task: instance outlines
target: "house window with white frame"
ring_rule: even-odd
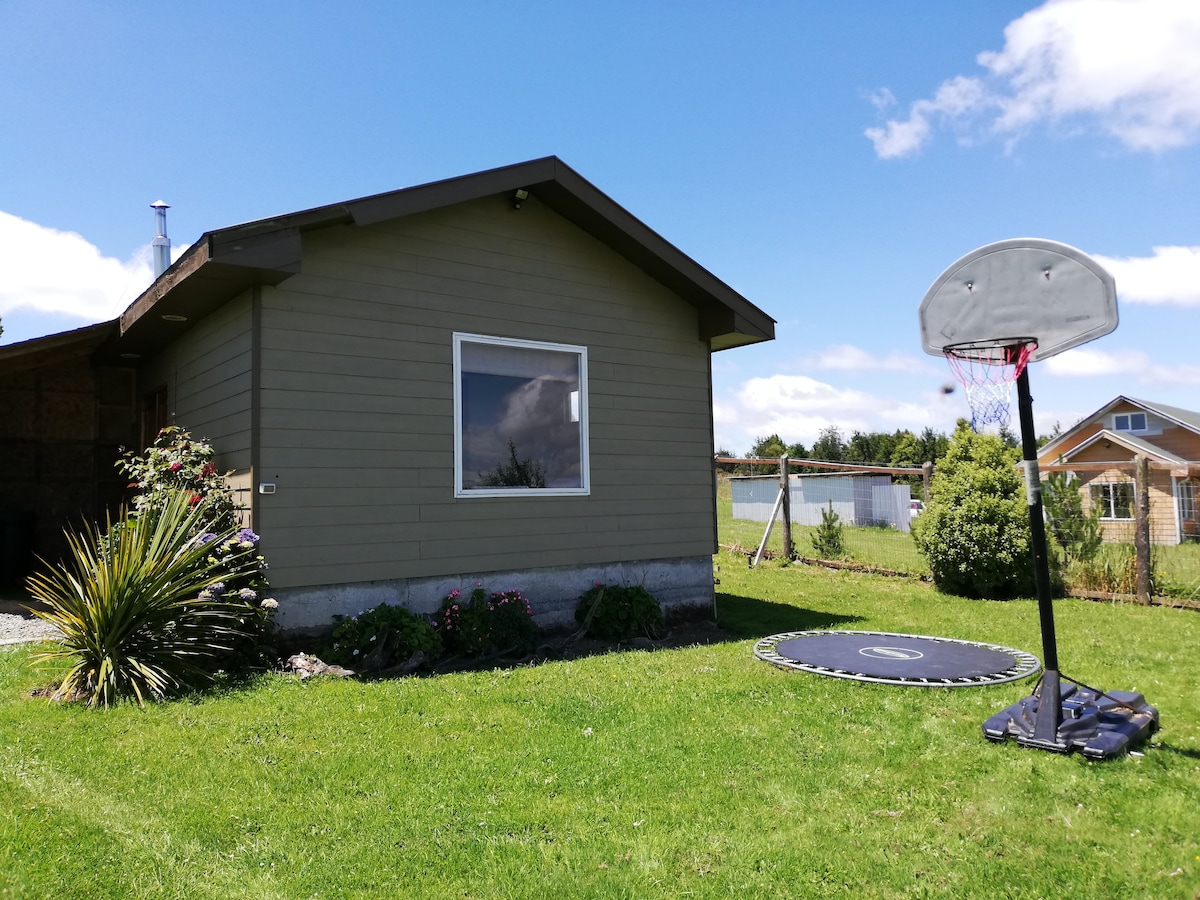
[[[1147,430],[1147,418],[1144,412],[1137,413],[1124,413],[1114,415],[1114,430],[1126,432],[1143,432]]]
[[[1195,483],[1191,481],[1183,481],[1178,484],[1178,505],[1180,518],[1184,520],[1196,520],[1197,516],[1195,489]]]
[[[1134,484],[1130,482],[1115,482],[1113,483],[1095,483],[1090,486],[1092,505],[1099,508],[1101,519],[1122,519],[1126,520],[1134,518]]]
[[[589,494],[587,407],[587,352],[585,347],[461,333],[453,335],[455,422],[455,496],[512,496],[518,492],[541,496]]]

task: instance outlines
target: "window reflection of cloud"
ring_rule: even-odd
[[[579,423],[570,421],[571,392],[579,389],[577,381],[548,376],[539,376],[524,383],[504,396],[503,407],[494,424],[486,426],[468,423],[464,435],[464,476],[470,483],[508,461],[510,440],[516,448],[518,459],[531,460],[542,466],[548,488],[581,486]]]

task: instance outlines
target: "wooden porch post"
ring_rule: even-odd
[[[789,459],[786,454],[781,456],[779,461],[783,524],[782,540],[784,557],[789,560],[794,559],[795,553],[792,537],[792,524],[790,508]]]
[[[1146,605],[1151,604],[1151,558],[1149,502],[1150,474],[1149,459],[1143,455],[1138,455],[1135,460],[1135,543],[1136,565],[1136,592],[1139,603]]]

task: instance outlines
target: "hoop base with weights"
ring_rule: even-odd
[[[1043,676],[1032,694],[988,719],[983,725],[984,736],[997,743],[1013,737],[1020,746],[1065,753],[1078,749],[1092,759],[1109,759],[1123,755],[1159,728],[1159,710],[1148,704],[1140,693],[1118,691],[1102,692],[1061,678],[1058,661],[1041,490],[1037,464],[1037,449],[1027,368],[1022,367],[1017,379],[1018,410],[1021,429],[1027,498],[1043,646]]]
[[[998,743],[1013,738],[1020,746],[1065,753],[1077,750],[1094,759],[1113,759],[1147,738],[1159,726],[1159,711],[1136,692],[1103,692],[1061,677],[1058,660],[1040,479],[1027,363],[1054,355],[1111,332],[1117,325],[1116,290],[1112,276],[1081,251],[1063,244],[1037,239],[1020,239],[987,245],[959,259],[933,284],[921,302],[920,318],[924,348],[930,355],[945,355],[968,395],[976,431],[981,424],[1007,424],[1011,385],[1016,383],[1027,501],[1043,649],[1043,676],[1032,694],[989,718],[982,726],[985,737]]]

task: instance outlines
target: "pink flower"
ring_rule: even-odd
[[[171,472],[176,472],[183,468],[182,463],[177,461],[171,463],[169,467]]]

